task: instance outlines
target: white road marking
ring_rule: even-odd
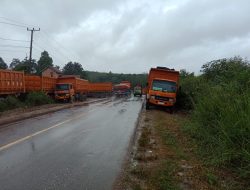
[[[50,127],[34,133],[30,135],[26,136],[22,138],[12,142],[0,147],[0,151],[2,151],[13,146],[29,139],[43,133],[47,131],[58,127],[61,126],[66,123],[79,118],[83,116],[85,114],[81,114],[81,115],[76,116],[78,117],[74,117],[70,119],[64,121],[56,124]]]

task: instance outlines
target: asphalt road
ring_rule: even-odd
[[[26,120],[10,125],[7,127],[0,129],[0,189],[3,190],[65,190],[100,190],[111,189],[114,182],[121,169],[124,158],[127,152],[130,140],[134,132],[135,126],[142,104],[141,98],[134,97],[129,99],[115,99],[90,105],[68,109]]]

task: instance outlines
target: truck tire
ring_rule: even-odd
[[[74,96],[71,96],[69,100],[70,103],[74,103]]]
[[[150,105],[149,102],[146,102],[146,110],[149,110],[150,109]]]
[[[173,114],[174,112],[174,106],[173,106],[169,108],[170,114]]]

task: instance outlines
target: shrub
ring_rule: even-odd
[[[250,178],[250,67],[248,61],[235,57],[236,58],[216,60],[202,66],[203,72],[202,76],[195,77],[187,77],[181,81],[182,89],[185,94],[186,98],[184,103],[193,105],[193,109],[192,113],[191,122],[188,126],[188,130],[195,139],[199,146],[200,153],[207,162],[219,166],[223,165],[230,168],[237,172],[238,175],[244,178]]]
[[[226,87],[219,87],[211,88],[210,92],[200,98],[199,102],[196,104],[192,119],[193,118],[192,133],[199,143],[203,151],[202,152],[210,162],[217,165],[222,165],[231,166],[238,171],[240,175],[250,177],[250,116],[250,91],[245,91],[243,94],[236,91],[234,86],[229,85]]]
[[[16,108],[21,107],[23,106],[22,102],[19,101],[16,97],[12,96],[7,96],[6,98],[1,101],[0,102],[0,112],[1,112],[12,109]]]
[[[43,92],[31,92],[33,93],[29,93],[26,99],[25,103],[29,106],[36,106],[40,105],[49,104],[53,103],[53,100]]]

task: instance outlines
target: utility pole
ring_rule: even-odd
[[[30,51],[29,62],[31,65],[32,57],[32,52],[33,38],[33,32],[36,31],[40,31],[40,27],[39,29],[35,29],[33,28],[31,29],[27,28],[27,31],[31,31],[31,35],[30,46]]]

